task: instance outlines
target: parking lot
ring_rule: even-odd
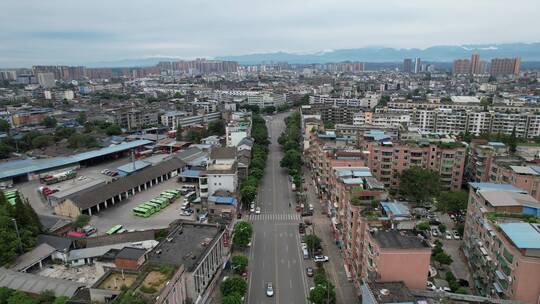
[[[188,216],[180,216],[181,208],[183,197],[179,197],[174,203],[147,218],[139,217],[132,214],[132,209],[140,204],[148,201],[160,195],[163,191],[171,189],[177,189],[181,187],[181,183],[176,182],[176,179],[171,179],[166,181],[137,194],[129,199],[108,208],[92,216],[90,224],[97,228],[98,235],[103,235],[111,227],[119,224],[128,230],[143,230],[161,228],[166,228],[173,221],[178,219],[193,220],[196,215]]]
[[[103,163],[98,165],[77,170],[77,177],[74,179],[65,181],[47,186],[52,189],[57,189],[61,190],[91,182],[97,180],[107,181],[113,178],[100,173],[104,169],[115,169],[119,166],[129,163],[131,158],[125,157],[119,159]],[[49,215],[53,215],[53,209],[49,206],[47,201],[38,193],[37,189],[41,186],[46,186],[38,181],[40,180],[35,180],[15,185],[16,188],[27,198],[37,214]],[[81,175],[86,178],[80,180]]]

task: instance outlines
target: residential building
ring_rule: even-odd
[[[452,71],[454,75],[461,75],[470,74],[471,70],[471,62],[467,59],[457,59],[453,61],[453,67]]]
[[[414,66],[414,73],[416,74],[422,72],[422,68],[421,59],[417,57],[416,59],[415,57]]]
[[[403,281],[408,288],[415,289],[425,289],[429,270],[431,252],[431,247],[424,241],[411,231],[385,230],[380,230],[372,227],[369,232],[365,232],[363,259],[362,263],[364,280],[379,282]]]
[[[392,189],[399,189],[399,174],[404,170],[413,166],[417,166],[426,169],[436,171],[440,176],[442,188],[448,190],[458,190],[461,188],[465,164],[466,148],[460,143],[425,139],[414,142],[407,142],[391,141],[382,134],[375,134],[378,136],[370,136],[373,134],[364,134],[363,138],[359,138],[359,148],[364,151],[366,164],[372,171],[374,176],[379,180],[384,183],[387,188]]]
[[[408,58],[405,58],[403,62],[403,72],[406,73],[411,73],[413,71],[412,66],[412,59]]]
[[[226,126],[226,147],[236,147],[243,139],[247,137],[251,137],[251,119],[247,120],[241,120],[233,121],[229,122]]]
[[[507,76],[511,75],[515,76],[519,75],[521,60],[518,56],[517,58],[495,58],[491,60],[490,75],[495,76]]]
[[[45,89],[52,88],[56,86],[55,77],[53,73],[37,73],[37,80],[41,87]]]
[[[470,66],[470,73],[473,75],[477,75],[482,74],[484,73],[482,65],[482,61],[480,59],[480,55],[476,53],[474,53],[471,55]]]
[[[164,265],[176,267],[175,274],[163,285],[155,304],[184,304],[188,298],[195,304],[206,303],[208,297],[219,281],[220,275],[229,256],[229,239],[230,231],[216,225],[194,224],[184,223],[175,227],[169,234],[153,251],[148,254],[148,260],[150,264],[160,266]]]
[[[149,126],[154,126],[158,124],[158,113],[154,111],[148,110],[141,110],[133,108],[124,108],[111,111],[115,123],[119,125],[119,126],[128,130],[136,130],[145,128]]]
[[[278,94],[263,93],[255,95],[247,95],[247,104],[253,106],[257,106],[261,109],[268,107],[274,107],[276,108],[287,103],[287,99],[286,94]]]
[[[210,156],[210,162],[207,166],[205,173],[208,185],[208,194],[213,196],[216,191],[227,191],[231,193],[236,193],[238,185],[238,177],[236,157],[237,152],[235,147],[227,147],[223,148],[212,148]]]
[[[509,184],[477,183],[470,183],[469,200],[465,225],[463,251],[472,270],[473,280],[473,286],[480,295],[496,298],[516,300],[531,303],[536,303],[540,296],[540,254],[540,226],[535,224],[540,216],[540,203],[525,191]]]

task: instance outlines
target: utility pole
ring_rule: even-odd
[[[23,250],[22,246],[22,242],[20,236],[17,223],[15,218],[12,218],[12,222],[14,223],[15,228],[18,240],[19,249],[21,254],[22,254]]]

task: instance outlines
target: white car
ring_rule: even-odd
[[[260,207],[257,207],[255,211],[255,214],[260,214],[261,212],[261,211]]]
[[[433,291],[437,290],[437,288],[431,281],[427,281],[427,289]]]
[[[325,262],[329,261],[329,260],[328,256],[321,255],[319,256],[315,256],[313,260],[315,261],[313,262]]]
[[[448,231],[446,231],[445,236],[445,237],[447,240],[451,240],[453,239],[452,234]]]
[[[266,294],[268,297],[272,297],[274,294],[273,286],[271,282],[269,282],[268,284],[267,282],[266,289]]]
[[[255,212],[255,207],[252,205],[250,208],[250,212],[253,213]]]
[[[455,230],[453,230],[452,233],[455,240],[460,240],[460,237],[457,231]]]

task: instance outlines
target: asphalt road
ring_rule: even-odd
[[[306,264],[300,249],[300,236],[298,232],[298,224],[301,219],[289,204],[294,207],[294,198],[287,174],[279,165],[282,155],[277,139],[285,126],[283,119],[290,113],[283,113],[272,117],[267,120],[267,125],[271,141],[265,174],[263,178],[256,204],[261,207],[261,215],[250,215],[254,230],[250,255],[250,270],[251,270],[247,303],[285,303],[290,304],[307,303],[308,287],[309,283],[305,272]],[[273,297],[266,297],[266,285],[269,281],[273,283],[275,293]]]

